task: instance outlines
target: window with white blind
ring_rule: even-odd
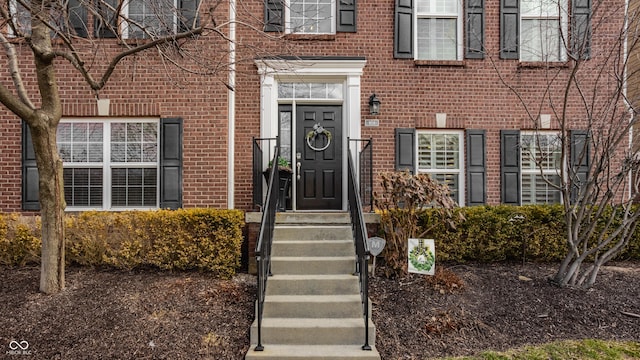
[[[561,193],[558,187],[560,184],[560,169],[562,161],[561,152],[561,141],[557,133],[551,132],[529,133],[523,132],[520,139],[521,159],[521,204],[535,204],[558,203],[561,201]]]
[[[563,29],[566,35],[566,0],[521,0],[520,29],[520,61],[533,61],[556,62],[565,60],[564,48],[562,40]]]
[[[462,52],[462,3],[456,0],[451,1],[447,0],[418,0],[416,6],[416,32],[417,52],[416,59],[421,60],[460,60]]]
[[[464,205],[464,170],[463,136],[463,132],[453,131],[437,131],[417,131],[417,169],[419,173],[426,173],[440,182],[446,184],[449,188],[453,199],[460,205]]]
[[[59,150],[63,163],[65,199],[69,210],[90,208],[95,209],[158,208],[159,199],[159,177],[158,173],[159,163],[159,151],[158,120],[128,120],[118,119],[97,121],[77,120],[63,120],[58,127],[57,139]]]

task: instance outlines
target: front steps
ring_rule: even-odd
[[[278,213],[272,251],[272,276],[268,278],[262,325],[262,339],[263,351],[254,351],[257,340],[257,321],[251,326],[251,347],[246,355],[246,360],[259,359],[322,359],[379,360],[380,356],[375,347],[375,327],[369,318],[369,343],[371,351],[362,350],[365,337],[365,328],[359,289],[358,276],[353,275],[355,267],[355,255],[349,215],[345,213]]]

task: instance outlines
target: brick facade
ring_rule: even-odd
[[[361,98],[361,138],[373,138],[375,172],[394,169],[394,129],[400,128],[435,129],[437,113],[447,113],[447,129],[486,129],[486,199],[489,204],[500,204],[500,131],[507,129],[535,129],[539,114],[552,114],[551,129],[557,129],[553,107],[563,102],[565,80],[571,71],[571,64],[524,63],[500,59],[500,0],[486,0],[484,10],[486,56],[482,59],[438,62],[395,59],[393,55],[395,0],[362,0],[357,2],[357,32],[317,36],[281,36],[277,33],[264,34],[253,30],[251,26],[262,29],[263,1],[251,0],[238,5],[238,56],[235,92],[235,208],[252,211],[251,138],[260,136],[260,79],[254,59],[265,56],[363,57],[367,62],[360,80]],[[223,65],[215,75],[200,75],[178,71],[169,64],[161,62],[152,50],[123,60],[99,97],[111,100],[110,117],[181,117],[184,121],[183,154],[183,207],[227,207],[227,163],[228,105],[227,74]],[[2,106],[0,113],[0,212],[21,211],[21,121]],[[65,118],[97,116],[95,95],[72,68],[60,59],[57,64]],[[603,54],[605,41],[622,25],[621,16],[593,32],[590,66],[595,69]],[[228,45],[217,36],[200,38],[188,46],[210,60],[224,60]],[[571,129],[585,129],[585,114],[576,93],[572,93],[566,109]],[[369,115],[368,98],[374,91],[382,102],[380,115]],[[114,40],[105,40],[109,45],[97,60],[121,48]],[[225,19],[229,12],[224,2],[215,9],[218,19]],[[506,84],[517,90],[529,107],[529,114]],[[5,67],[1,67],[0,78],[3,84],[11,83]],[[24,67],[30,69],[28,49],[22,48]],[[25,75],[30,92],[35,94],[33,75]],[[378,127],[364,127],[365,119],[379,119]],[[583,78],[582,82],[587,88],[595,79],[595,71],[592,76]],[[617,1],[607,0],[601,6],[613,8]],[[197,71],[197,64],[187,63],[187,67]]]

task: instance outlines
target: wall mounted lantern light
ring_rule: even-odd
[[[373,115],[378,115],[380,110],[380,100],[377,98],[375,93],[373,93],[369,98],[369,106],[370,114]]]

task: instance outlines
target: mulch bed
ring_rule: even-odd
[[[0,358],[69,359],[242,359],[249,346],[249,328],[254,316],[255,276],[240,274],[231,280],[217,280],[201,273],[171,273],[152,271],[125,272],[84,268],[67,269],[67,288],[63,293],[50,296],[38,293],[39,268],[0,268]],[[433,278],[413,274],[401,280],[389,280],[379,276],[371,279],[370,296],[373,303],[373,319],[377,327],[377,347],[383,359],[423,359],[442,356],[469,355],[484,350],[498,350],[564,339],[592,338],[640,341],[640,319],[632,315],[640,313],[640,263],[619,263],[602,270],[594,288],[589,290],[559,289],[546,280],[555,270],[551,265],[528,264],[470,265],[440,266],[452,272]],[[28,342],[27,357],[17,356],[8,346],[13,341]]]
[[[373,316],[377,325],[377,346],[383,359],[421,359],[433,357],[469,355],[486,350],[504,350],[531,344],[540,344],[557,340],[589,338],[640,341],[640,319],[623,313],[640,314],[640,264],[627,263],[603,269],[594,287],[588,290],[559,288],[551,284],[547,279],[554,274],[554,266],[537,264],[517,265],[464,265],[452,266],[447,269],[463,282],[461,286],[447,286],[452,280],[433,284],[432,278],[413,274],[402,280],[374,279],[370,291],[374,307]]]

